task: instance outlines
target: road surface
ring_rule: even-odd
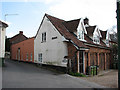
[[[21,62],[10,60],[6,60],[5,63],[5,67],[2,68],[2,88],[104,88],[104,86],[99,85],[95,83],[89,82],[85,80],[83,80],[79,78],[71,76],[67,74],[59,74],[42,68],[38,67],[35,65]]]

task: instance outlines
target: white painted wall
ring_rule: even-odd
[[[48,19],[49,18],[45,17],[42,24],[40,29],[34,41],[34,62],[37,63],[41,63],[38,60],[38,54],[41,53],[42,53],[42,63],[45,64],[55,65],[60,66],[65,66],[66,68],[66,64],[63,64],[62,60],[64,60],[64,56],[67,56],[68,54],[67,48],[67,44],[64,42],[63,41],[64,37],[62,36],[61,35],[52,24]],[[46,42],[41,43],[42,41],[42,33],[45,32],[46,32]],[[53,39],[52,41],[52,37],[57,37],[57,39]]]
[[[1,26],[0,27],[0,58],[3,58],[5,54],[5,39],[6,29]]]
[[[2,56],[2,26],[0,26],[0,59]]]

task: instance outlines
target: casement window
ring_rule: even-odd
[[[84,31],[82,30],[78,32],[78,39],[83,40],[84,40]]]
[[[109,44],[109,40],[107,38],[106,43],[107,44]]]
[[[106,45],[109,46],[109,40],[107,38],[106,43]]]
[[[96,44],[100,44],[100,40],[98,36],[94,36],[93,38],[93,42]]]
[[[28,60],[28,52],[26,55],[26,60]]]
[[[67,58],[64,58],[64,60],[62,60],[62,63],[67,64],[68,60]]]
[[[23,60],[23,55],[21,55],[21,60]]]
[[[46,32],[45,32],[43,33],[42,34],[42,42],[46,42]]]
[[[42,62],[42,53],[38,54],[38,61],[41,62]]]
[[[16,55],[16,61],[17,59],[17,53]]]
[[[31,62],[32,60],[32,52],[31,54]]]

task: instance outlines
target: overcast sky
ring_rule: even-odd
[[[6,20],[9,24],[9,26],[7,29],[6,35],[9,37],[11,37],[20,32],[18,31],[23,31],[24,33],[27,37],[31,37],[36,35],[38,29],[44,15],[46,13],[59,18],[67,21],[75,19],[88,17],[89,19],[89,24],[92,25],[98,25],[98,26],[101,30],[105,30],[109,29],[117,23],[116,18],[116,0],[1,0],[0,3],[0,9],[2,9],[2,11],[0,15],[0,19],[3,20],[4,20],[5,16],[3,15],[8,14],[19,14],[17,15],[12,15],[6,16]]]

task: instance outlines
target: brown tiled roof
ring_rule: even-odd
[[[7,26],[9,25],[4,22],[0,20],[0,24],[4,27],[9,27]]]
[[[93,33],[96,27],[97,26],[88,26],[90,27],[86,27],[87,32],[88,36],[93,36]]]
[[[29,39],[24,35],[19,33],[19,34],[16,35],[10,38],[10,42],[13,44],[18,43],[27,39]]]
[[[21,42],[19,42],[13,44],[18,44],[31,39],[35,39],[35,37],[29,37],[29,38],[19,41]]]
[[[80,19],[76,19],[76,20],[67,21],[63,22],[63,25],[71,32],[77,31],[77,29]]]
[[[85,39],[87,42],[88,43],[93,45],[106,47],[106,45],[100,38],[100,44],[97,44],[93,43],[93,41],[89,36],[85,34]]]
[[[106,47],[106,44],[100,39],[100,45],[98,44],[93,43],[93,40],[89,36],[93,36],[93,33],[96,27],[96,26],[89,26],[89,27],[86,27],[86,30],[87,30],[87,38],[85,38],[87,42],[87,43],[90,43],[94,45],[97,45],[97,46],[103,46],[103,47]],[[102,33],[101,33],[102,37],[105,37],[102,35]],[[101,32],[101,29],[100,32]],[[86,36],[86,35],[85,35]],[[106,36],[106,35],[105,36]]]
[[[102,37],[102,39],[106,39],[106,37],[107,31],[104,31],[100,30]]]
[[[49,15],[47,13],[46,15],[51,22],[57,29],[61,34],[63,36],[67,39],[70,40],[72,40],[76,46],[77,44],[78,47],[82,47],[87,48],[82,41],[81,43],[80,40],[76,39],[78,38],[76,37],[67,30],[67,29],[63,24],[65,21],[57,18]]]
[[[93,43],[93,41],[89,36],[90,34],[91,36],[94,31],[96,26],[91,26],[87,28],[87,34],[88,32],[87,36],[85,33],[85,37],[86,43],[85,41],[81,41],[77,38],[78,37],[73,34],[70,32],[77,31],[77,29],[80,19],[69,21],[65,21],[57,18],[49,15],[47,14],[45,14],[45,15],[56,28],[62,36],[64,36],[67,40],[71,40],[76,46],[81,47],[88,48],[86,44],[85,46],[85,43],[91,44],[97,46],[107,47],[103,41],[101,39],[100,41],[100,45]]]

